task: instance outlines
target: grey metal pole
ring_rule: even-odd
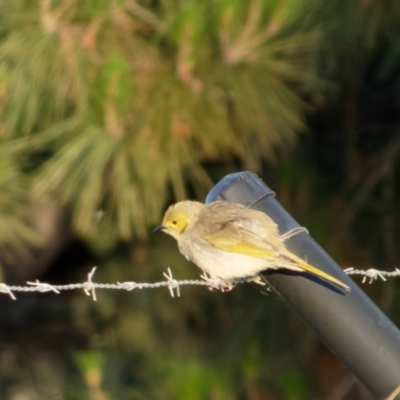
[[[326,283],[303,274],[277,273],[267,273],[267,279],[285,302],[298,313],[301,317],[333,352],[376,397],[383,399],[400,399],[400,396],[392,395],[400,385],[400,331],[386,316],[340,268],[312,238],[305,233],[301,233],[287,240],[286,244],[292,252],[305,259],[311,264],[339,279],[351,287],[351,292],[345,292]],[[221,200],[243,204],[266,213],[278,224],[281,234],[299,226],[298,224],[274,197],[274,193],[262,182],[256,174],[249,172],[227,175],[208,194],[206,202]]]

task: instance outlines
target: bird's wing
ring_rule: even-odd
[[[276,245],[281,243],[279,239],[279,234],[275,223],[266,215],[259,212],[242,207],[239,208],[235,205],[228,209],[224,204],[223,212],[221,208],[221,214],[215,214],[215,212],[208,212],[201,216],[197,227],[203,240],[217,249],[261,258],[270,257],[276,257],[280,255],[280,250]],[[247,210],[243,216],[243,209]]]
[[[264,259],[270,262],[269,267],[276,268],[286,268],[308,272],[321,278],[338,285],[349,291],[350,287],[339,280],[311,265],[287,250],[280,238],[277,227],[273,220],[265,214],[243,207],[239,207],[233,204],[232,207],[227,207],[225,203],[216,203],[212,207],[208,206],[208,210],[201,214],[197,224],[199,236],[210,245],[217,249]],[[212,212],[219,208],[219,213]]]

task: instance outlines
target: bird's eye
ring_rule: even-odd
[[[177,225],[178,221],[177,220],[173,220],[172,223],[173,225]]]

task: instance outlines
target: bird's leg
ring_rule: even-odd
[[[303,232],[308,234],[309,233],[307,229],[303,227],[297,227],[292,229],[280,236],[281,240],[284,241],[285,241],[298,234],[303,233]]]

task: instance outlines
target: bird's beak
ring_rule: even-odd
[[[165,229],[165,225],[164,227],[162,224],[154,228],[151,232],[152,233],[156,233],[154,232],[160,231],[164,229]]]

